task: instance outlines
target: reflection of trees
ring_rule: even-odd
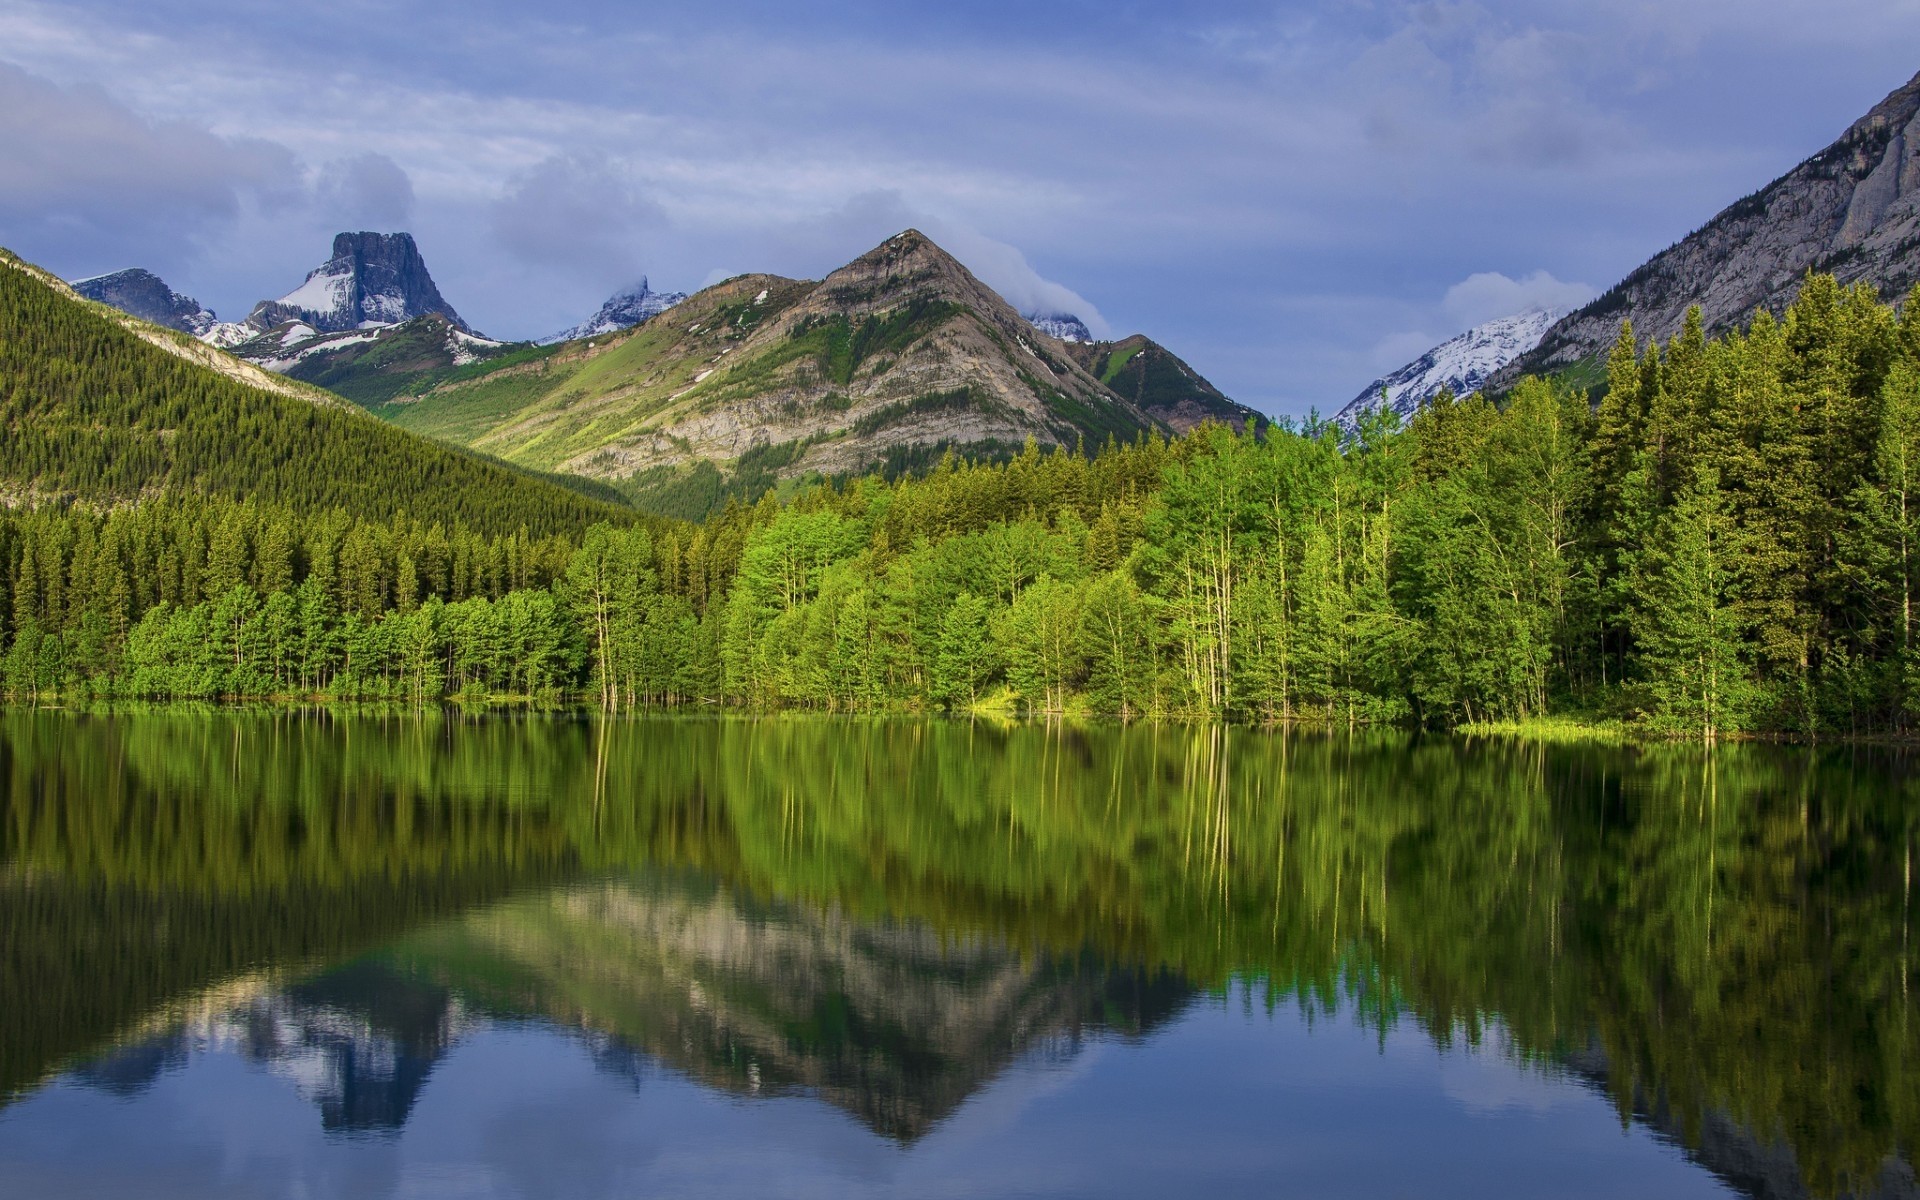
[[[1236,972],[1267,978],[1278,992],[1357,1004],[1380,1020],[1415,1019],[1437,1039],[1472,1038],[1496,1015],[1527,1055],[1564,1058],[1597,1040],[1623,1114],[1637,1095],[1657,1097],[1684,1136],[1697,1137],[1713,1112],[1793,1147],[1821,1190],[1875,1174],[1882,1159],[1920,1136],[1913,1053],[1911,856],[1920,806],[1897,761],[1855,750],[1547,748],[1382,736],[1303,738],[1219,729],[1076,729],[824,721],[359,721],[168,715],[110,723],[15,715],[0,719],[9,932],[56,939],[58,922],[33,924],[20,900],[92,886],[174,891],[237,914],[297,888],[360,896],[363,881],[391,880],[395,905],[417,879],[464,869],[502,879],[574,865],[599,871],[651,860],[709,871],[748,893],[830,907],[856,926],[915,922],[957,946],[987,940],[1069,961],[1089,947],[1107,961],[1217,985]],[[757,1039],[791,1015],[763,1003],[701,1037]],[[608,937],[627,954],[648,937],[608,913],[551,935]],[[582,1015],[586,983],[535,959],[520,965]]]

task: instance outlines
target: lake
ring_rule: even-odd
[[[1169,1196],[1913,1196],[1920,1123],[1920,1009],[1911,965],[1920,786],[1904,753],[1862,748],[1547,745],[1375,733],[941,722],[176,710],[102,715],[0,711],[0,1195],[15,1197]]]

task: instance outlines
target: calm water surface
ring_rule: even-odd
[[[1920,1013],[1909,962],[1920,787],[1894,752],[1757,747],[1622,749],[1184,729],[997,727],[945,723],[171,713],[104,716],[0,712],[0,1197],[1168,1196],[1912,1196],[1920,1116]]]

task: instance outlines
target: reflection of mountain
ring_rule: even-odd
[[[336,1132],[396,1132],[402,1128],[431,1071],[469,1025],[461,1006],[447,990],[429,982],[403,977],[376,960],[361,960],[289,988],[234,989],[251,995],[210,995],[179,1026],[109,1052],[73,1072],[75,1082],[125,1098],[145,1091],[167,1070],[182,1065],[195,1048],[228,1049],[291,1083],[302,1097],[320,1109],[324,1129]]]
[[[291,1079],[304,1097],[319,1106],[327,1130],[396,1131],[402,1127],[431,1069],[450,1047],[462,1026],[461,1009],[444,989],[397,977],[379,964],[362,962],[309,981],[239,1011],[209,1031],[216,1040],[232,1040],[248,1058],[267,1063],[275,1073]]]
[[[540,1019],[577,1032],[599,1069],[639,1084],[652,1061],[739,1096],[815,1093],[889,1138],[916,1139],[1013,1061],[1029,1054],[1068,1057],[1090,1033],[1143,1034],[1181,1009],[1193,990],[1177,978],[1018,955],[1000,943],[947,941],[922,926],[857,923],[836,912],[748,904],[709,884],[651,878],[586,884],[488,908],[407,941],[393,951],[206,1013],[177,1029],[109,1054],[76,1075],[80,1082],[121,1095],[139,1093],[194,1046],[229,1048],[290,1082],[319,1109],[329,1132],[389,1132],[401,1129],[430,1073],[482,1013],[507,1021]]]
[[[1809,1187],[1803,1164],[1792,1143],[1783,1137],[1764,1138],[1721,1111],[1705,1111],[1693,1125],[1669,1107],[1665,1099],[1633,1086],[1631,1100],[1633,1115],[1741,1195],[1756,1200],[1805,1200],[1820,1193]],[[1845,1195],[1848,1200],[1920,1200],[1920,1185],[1911,1166],[1893,1153],[1884,1158],[1875,1177],[1857,1181]],[[1603,1093],[1619,1094],[1619,1082],[1605,1048],[1597,1042],[1566,1053],[1561,1060],[1572,1074]]]
[[[649,879],[584,885],[493,908],[413,942],[401,953],[413,967],[503,1015],[531,1014],[627,1043],[709,1085],[748,1095],[805,1089],[854,1114],[878,1132],[905,1140],[919,1136],[1015,1059],[1034,1051],[1071,1051],[1090,1030],[1143,1033],[1178,1011],[1192,990],[1177,978],[1021,955],[987,939],[949,941],[924,926],[857,922],[834,910],[749,905],[714,887]]]

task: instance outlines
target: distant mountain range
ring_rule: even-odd
[[[1085,323],[1076,315],[1065,313],[1026,313],[1022,316],[1039,331],[1064,342],[1073,343],[1093,343],[1095,339]]]
[[[1093,444],[1153,431],[1181,432],[1209,418],[1237,425],[1263,418],[1229,399],[1175,355],[1143,336],[1098,343],[1080,317],[1060,312],[1021,314],[922,234],[909,230],[816,283],[766,275],[741,276],[692,295],[654,292],[646,280],[611,297],[592,318],[538,343],[504,343],[476,334],[440,294],[410,234],[341,233],[327,262],[280,299],[260,302],[242,323],[225,323],[148,272],[136,270],[85,282],[95,299],[225,347],[240,359],[346,397],[397,424],[535,468],[615,483],[654,506],[693,516],[730,494],[748,498],[788,476],[924,467],[946,449],[990,457],[1014,453],[1029,437],[1042,445]]]
[[[215,333],[222,325],[213,311],[207,309],[193,298],[172,290],[162,279],[148,271],[136,268],[74,281],[71,285],[76,293],[90,300],[106,304],[151,323],[186,333],[218,345],[232,345],[236,342]]]

